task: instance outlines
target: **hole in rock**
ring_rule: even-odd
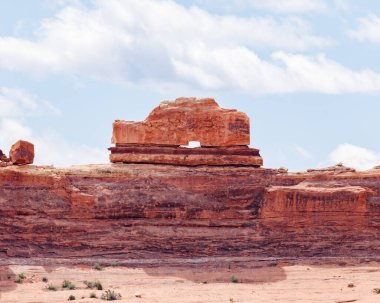
[[[189,140],[188,145],[183,145],[180,147],[189,148],[197,148],[201,147],[201,143],[198,141],[190,141]]]

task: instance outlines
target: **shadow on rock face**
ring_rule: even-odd
[[[275,263],[259,264],[246,262],[246,264],[224,262],[222,263],[218,263],[187,266],[163,266],[151,268],[144,268],[145,273],[151,276],[164,277],[176,277],[198,283],[224,283],[233,282],[232,279],[236,283],[264,283],[281,281],[286,279],[286,274],[279,264]]]
[[[17,288],[17,284],[14,282],[15,278],[15,273],[8,267],[4,266],[0,266],[0,300],[1,298],[1,293],[8,292],[12,291]]]

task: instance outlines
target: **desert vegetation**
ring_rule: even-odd
[[[83,283],[88,287],[86,288],[93,289],[102,290],[103,288],[103,287],[100,281],[96,281],[90,282],[92,281],[85,281],[87,280],[83,281]]]
[[[26,280],[26,275],[25,277],[24,273],[20,273],[22,274],[18,274],[15,279],[15,282],[18,283],[22,283],[25,278]]]
[[[68,280],[64,280],[62,283],[62,289],[67,289],[72,290],[76,288],[74,284],[70,281]]]
[[[108,290],[106,291],[101,295],[101,299],[103,300],[110,301],[119,300],[121,299],[121,295],[120,293],[116,293],[116,292],[112,290]]]

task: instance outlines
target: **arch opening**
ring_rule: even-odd
[[[200,148],[201,146],[201,145],[200,141],[190,141],[189,140],[188,145],[184,145],[180,147],[189,148]]]

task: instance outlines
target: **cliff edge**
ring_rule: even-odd
[[[75,167],[66,169],[32,166],[11,166],[0,169],[0,257],[59,257],[70,258],[101,257],[124,258],[226,256],[282,257],[335,256],[365,257],[378,256],[380,252],[378,229],[380,222],[380,169],[358,172],[339,167],[300,173],[285,173],[277,170],[250,167],[184,166],[140,164],[107,164]]]

